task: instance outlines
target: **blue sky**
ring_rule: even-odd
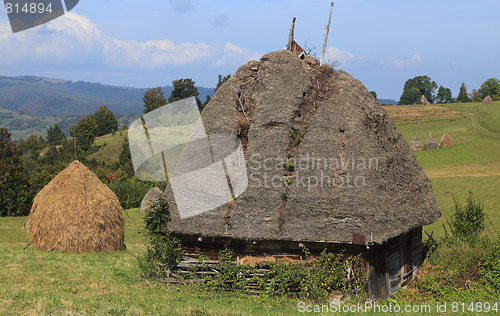
[[[40,27],[13,34],[4,9],[0,9],[0,76],[36,75],[69,80],[82,80],[106,84],[144,88],[169,84],[177,78],[193,78],[198,86],[215,87],[218,74],[233,74],[239,66],[268,52],[281,49],[286,45],[292,17],[297,17],[295,39],[302,47],[306,42],[319,56],[328,17],[330,1],[296,0],[238,1],[182,0],[144,1],[119,0],[80,0],[79,4],[69,13]],[[455,97],[463,80],[469,89],[478,88],[487,78],[500,77],[498,57],[500,50],[500,1],[490,0],[463,1],[459,0],[443,0],[439,1],[339,0],[335,4],[325,60],[340,60],[341,68],[363,82],[368,89],[376,91],[380,98],[399,99],[406,79],[419,75],[428,75],[440,85],[450,88]]]

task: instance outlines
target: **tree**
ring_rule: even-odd
[[[144,114],[145,114],[163,106],[167,104],[167,102],[164,96],[164,94],[160,87],[158,85],[158,87],[146,90],[143,99],[145,109],[144,110]]]
[[[98,127],[94,120],[89,116],[83,118],[75,125],[74,125],[70,131],[70,135],[76,139],[79,146],[84,150],[88,150],[93,143],[97,135],[97,129]]]
[[[450,89],[442,86],[440,86],[438,90],[438,92],[436,96],[436,102],[439,103],[452,103],[453,99],[452,98],[452,94]]]
[[[463,103],[470,102],[470,99],[467,93],[467,88],[464,82],[463,81],[460,87],[460,90],[456,100],[458,101],[456,102],[461,102]]]
[[[421,95],[424,95],[430,103],[434,103],[434,94],[437,87],[437,83],[433,81],[427,76],[417,76],[406,81],[404,86],[403,93],[398,104],[413,104],[421,100],[420,99]],[[410,92],[408,91],[415,87],[419,92],[419,95],[417,100],[410,103],[406,103],[402,102],[402,98],[403,99],[408,99],[408,96],[412,96],[415,94],[413,90],[410,94]],[[403,95],[405,95],[405,91],[407,95],[403,98]]]
[[[472,89],[471,93],[469,95],[471,102],[481,102],[483,98],[481,96],[480,92],[476,89]]]
[[[480,86],[479,92],[482,99],[489,95],[489,96],[493,98],[495,96],[500,95],[500,80],[499,80],[495,78],[491,78],[487,80]]]
[[[195,86],[195,82],[191,79],[187,78],[188,79],[179,79],[172,82],[174,88],[169,98],[168,97],[168,102],[170,103],[191,97],[195,97],[198,107],[201,113],[202,107],[202,103],[198,97],[199,93]]]
[[[400,105],[409,105],[414,104],[420,101],[421,95],[421,93],[418,88],[414,87],[408,89],[405,89],[403,92],[398,103]]]
[[[101,136],[112,133],[118,129],[118,122],[115,116],[112,111],[108,109],[105,105],[101,105],[98,111],[94,113],[91,117],[95,122],[97,126],[97,136]]]
[[[128,178],[132,178],[135,174],[130,151],[130,145],[128,141],[128,139],[126,139],[124,144],[122,146],[122,151],[119,156],[119,163],[120,167],[125,173],[128,177]]]
[[[47,135],[46,139],[49,144],[54,146],[61,145],[64,139],[66,139],[66,135],[64,133],[57,124],[54,127],[50,126],[47,130]]]
[[[220,73],[218,76],[218,83],[217,83],[215,88],[214,89],[214,94],[219,89],[221,85],[231,78],[231,74],[226,75],[228,76],[222,76]]]
[[[370,95],[371,93],[372,95],[376,100],[377,98],[377,93],[374,91],[370,91]]]
[[[206,95],[206,100],[202,103],[201,108],[202,111],[208,103],[209,103],[211,99],[210,95]]]
[[[0,128],[0,216],[23,216],[28,214],[31,204],[32,196],[32,191],[29,182],[29,176],[25,169],[20,149],[15,143],[11,141],[11,135],[6,128]]]

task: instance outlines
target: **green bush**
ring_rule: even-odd
[[[171,221],[168,200],[162,195],[155,199],[151,206],[151,210],[146,214],[144,219],[145,227],[145,232],[147,239],[147,247],[145,256],[139,259],[139,265],[142,271],[143,276],[149,278],[163,278],[169,276],[170,266],[181,261],[183,255],[183,251],[180,240],[170,235],[166,229],[166,225]]]
[[[480,201],[475,199],[471,191],[469,193],[466,199],[465,205],[460,205],[455,198],[454,201],[455,206],[453,216],[451,220],[448,224],[449,227],[453,236],[469,243],[470,244],[474,244],[477,240],[484,228],[484,214],[483,205]]]
[[[495,291],[500,291],[500,233],[496,240],[492,242],[486,239],[483,241],[485,252],[480,255],[481,262],[480,275],[483,279],[486,284],[491,286]]]
[[[108,185],[108,186],[115,194],[118,198],[122,207],[126,209],[139,207],[142,200],[144,196],[148,191],[151,187],[151,185],[134,179],[132,180],[124,180],[116,181]]]

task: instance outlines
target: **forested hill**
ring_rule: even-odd
[[[145,89],[112,86],[96,83],[79,81],[75,82],[62,80],[31,76],[9,77],[0,76],[0,108],[32,115],[51,115],[60,117],[67,116],[83,116],[94,112],[103,104],[116,113],[140,114],[144,108],[142,100]],[[213,89],[198,87],[199,97],[203,102],[206,95],[213,96]],[[167,99],[173,88],[172,86],[161,87]]]

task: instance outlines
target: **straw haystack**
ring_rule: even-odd
[[[487,96],[482,100],[481,104],[492,104],[493,102],[493,100],[489,95]]]
[[[453,145],[453,140],[451,136],[449,134],[445,133],[442,137],[440,142],[440,146],[441,148],[445,148],[452,147]]]
[[[429,105],[430,103],[424,94],[423,96],[422,94],[421,98],[420,103],[425,105]]]
[[[410,143],[410,148],[414,151],[418,151],[423,149],[423,144],[421,140],[419,138],[415,137]]]
[[[234,75],[220,87],[202,112],[201,117],[207,134],[231,134],[241,139],[248,177],[248,187],[233,201],[195,216],[181,218],[171,184],[165,190],[172,218],[168,228],[192,254],[197,247],[209,255],[227,245],[242,256],[248,255],[302,253],[300,245],[304,245],[313,253],[319,254],[325,247],[331,251],[362,255],[366,259],[371,297],[385,298],[413,275],[421,261],[422,226],[432,223],[441,216],[430,181],[410,149],[407,142],[386,113],[362,83],[340,69],[336,71],[311,56],[300,57],[289,51],[277,51],[265,55],[258,61],[251,61],[240,67]],[[196,154],[188,155],[190,149],[188,144],[179,160],[206,167],[206,161],[196,161]],[[287,161],[295,161],[295,169],[283,167]],[[390,268],[391,262],[395,262],[396,268]]]
[[[159,188],[155,186],[148,191],[144,197],[141,203],[140,208],[142,212],[146,212],[149,211],[151,205],[157,197],[162,195],[163,191]]]
[[[439,144],[436,139],[431,136],[429,136],[429,138],[425,141],[425,145],[424,146],[426,150],[430,150],[437,149]]]
[[[116,195],[106,186],[86,167],[78,161],[74,161],[71,165],[61,172],[46,186],[35,197],[27,225],[34,247],[40,250],[49,251],[56,250],[61,251],[76,252],[120,250],[125,249],[122,212],[122,208]]]

